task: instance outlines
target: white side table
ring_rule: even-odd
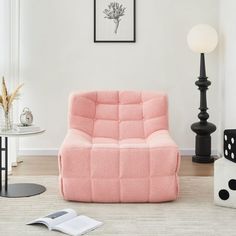
[[[32,135],[41,134],[46,130],[42,129],[35,132],[19,132],[15,130],[8,131],[4,132],[0,131],[0,196],[5,197],[13,198],[26,197],[37,195],[42,193],[47,190],[44,186],[36,184],[30,183],[24,183],[8,184],[8,137],[23,137]],[[5,186],[3,186],[2,182],[2,175],[4,170],[5,172]],[[5,168],[3,165],[3,154],[5,151]],[[5,146],[4,148],[2,144],[3,138],[5,138]]]

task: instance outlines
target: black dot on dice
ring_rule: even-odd
[[[223,189],[219,191],[219,197],[223,200],[227,200],[229,197],[229,192],[227,190]]]
[[[236,190],[236,180],[235,179],[231,179],[228,183],[229,188],[232,190]]]

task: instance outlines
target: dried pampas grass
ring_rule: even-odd
[[[19,92],[20,88],[24,85],[22,84],[21,84],[18,86],[17,87],[12,94],[8,94],[8,92],[4,77],[2,77],[2,94],[0,96],[0,107],[1,105],[3,109],[6,114],[9,110],[13,102],[19,95]]]

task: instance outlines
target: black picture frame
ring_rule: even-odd
[[[129,1],[133,1],[133,38],[130,40],[98,40],[97,37],[97,26],[96,17],[97,11],[96,13],[97,3],[100,0],[94,0],[94,43],[135,43],[136,41],[136,0],[131,0]],[[112,0],[111,1],[112,3]]]

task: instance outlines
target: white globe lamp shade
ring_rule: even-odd
[[[190,49],[195,52],[198,53],[209,53],[213,51],[216,47],[218,42],[218,36],[216,31],[212,26],[204,24],[200,24],[193,27],[188,34],[187,39],[188,44]]]

